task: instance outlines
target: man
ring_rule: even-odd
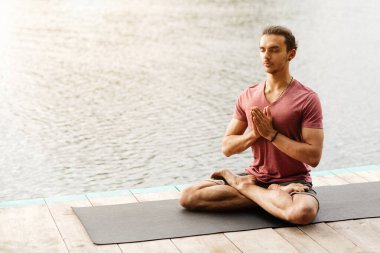
[[[308,224],[313,221],[319,211],[319,203],[315,192],[312,188],[312,182],[310,174],[310,166],[316,167],[321,159],[323,142],[322,113],[320,102],[316,93],[293,78],[289,71],[289,63],[296,56],[297,44],[291,31],[281,26],[272,26],[264,29],[260,42],[260,57],[267,76],[265,80],[244,90],[237,100],[234,115],[227,128],[223,141],[223,153],[227,156],[240,153],[251,147],[254,158],[252,164],[242,174],[236,175],[227,169],[218,170],[211,175],[211,179],[193,185],[183,190],[180,199],[180,204],[190,210],[208,211],[229,210],[259,206],[271,214],[279,218],[295,224]]]

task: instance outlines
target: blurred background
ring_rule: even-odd
[[[236,98],[247,86],[265,79],[265,73],[260,63],[258,47],[262,29],[266,26],[276,24],[290,27],[299,43],[299,50],[291,65],[291,72],[295,78],[318,93],[323,106],[325,137],[323,159],[315,171],[380,163],[379,147],[380,133],[380,70],[379,1],[311,0],[266,1],[262,0],[220,1],[174,0],[16,0],[0,1],[0,200],[7,200],[187,183],[205,179],[216,168],[227,167],[239,173],[252,161],[250,150],[229,158],[224,157],[221,152],[222,137],[232,115]]]

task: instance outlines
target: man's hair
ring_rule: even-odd
[[[287,28],[282,26],[269,26],[263,29],[262,35],[279,35],[284,36],[287,49],[288,52],[293,49],[296,49],[297,51],[297,43],[294,36],[291,31]]]

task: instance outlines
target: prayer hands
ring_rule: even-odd
[[[268,106],[263,109],[265,110],[261,111],[257,106],[254,106],[251,111],[251,114],[254,128],[255,134],[258,134],[264,138],[268,140],[269,140],[273,137],[276,132],[273,128],[272,122],[272,118],[270,110]]]

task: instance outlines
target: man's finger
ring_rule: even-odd
[[[253,116],[252,114],[251,121],[252,119],[252,124],[255,126],[256,125],[254,117],[255,118],[254,114]]]
[[[257,106],[253,106],[251,109],[251,115],[253,115],[253,111],[257,108],[259,108]]]
[[[253,116],[254,125],[255,125],[261,136],[263,130],[264,132],[265,130],[265,122],[264,124],[263,119],[261,119],[255,116]]]
[[[255,117],[259,120],[260,120],[260,121],[264,119],[265,116],[261,110],[257,109],[256,108],[253,112]]]
[[[272,117],[271,112],[269,107],[268,105],[266,112],[267,110],[267,115],[270,119]]]
[[[258,121],[257,120],[254,116],[252,117],[255,128],[262,137],[262,131],[261,133],[262,128],[261,123],[262,122]]]
[[[253,114],[257,116],[259,116],[263,115],[263,112],[258,108],[254,108],[252,111]]]

